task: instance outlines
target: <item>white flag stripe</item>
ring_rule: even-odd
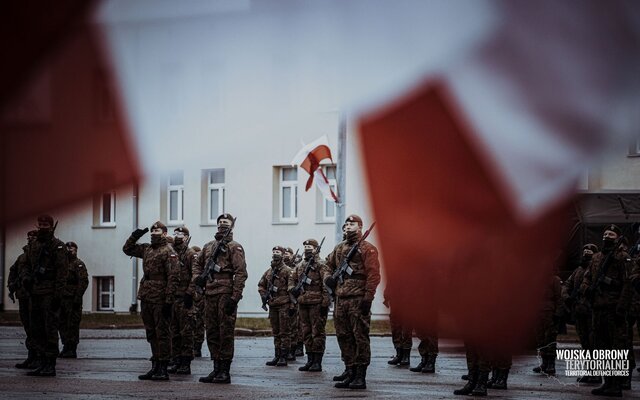
[[[308,144],[303,146],[303,148],[296,154],[291,162],[291,165],[299,165],[305,160],[309,153],[317,147],[321,145],[325,145],[329,147],[328,137],[325,135],[321,137]]]
[[[330,201],[335,202],[334,194],[325,175],[322,172],[321,168],[318,168],[314,173],[314,180],[318,188],[322,194],[324,198]]]

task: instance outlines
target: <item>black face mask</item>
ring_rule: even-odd
[[[151,237],[151,245],[154,247],[156,247],[160,245],[164,242],[165,238],[160,234],[152,234]]]
[[[275,254],[273,255],[272,256],[272,261],[278,263],[280,263],[281,262],[283,258],[282,255],[279,255]]]
[[[291,260],[291,256],[284,256],[283,259],[285,263],[289,263]]]
[[[588,266],[590,263],[593,257],[592,255],[583,255],[581,261],[580,265],[584,267]]]
[[[305,256],[305,260],[307,260],[311,259],[314,255],[314,254],[313,250],[305,250],[304,254]]]
[[[47,241],[53,238],[53,231],[50,229],[39,229],[37,233],[37,240],[40,241]]]
[[[607,253],[614,249],[613,248],[615,244],[615,240],[610,238],[604,238],[603,241],[603,247],[602,249],[603,253]]]
[[[229,230],[229,227],[225,226],[221,226],[217,228],[219,229],[218,230],[214,237],[215,237],[216,240],[220,240],[226,235]]]
[[[184,242],[184,238],[176,237],[174,239],[174,244],[177,246],[179,246],[183,244]]]
[[[77,259],[77,255],[72,253],[68,253],[68,258],[71,262],[72,261]]]

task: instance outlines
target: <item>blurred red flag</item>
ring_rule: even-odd
[[[376,177],[368,182],[375,218],[379,225],[378,237],[384,262],[388,285],[387,292],[396,315],[421,331],[439,331],[440,335],[453,335],[493,348],[518,347],[533,331],[540,299],[560,248],[565,240],[565,206],[556,207],[531,223],[522,222],[513,216],[503,189],[498,187],[473,143],[470,129],[450,99],[444,86],[432,81],[397,103],[361,120],[360,130],[367,175]]]
[[[101,52],[100,39],[91,20],[95,2],[65,0],[51,3],[33,2],[12,2],[3,9],[3,53],[12,55],[5,58],[0,76],[0,103],[2,110],[0,114],[2,164],[0,223],[15,221],[27,216],[57,208],[134,181],[138,174],[113,85],[111,71]]]

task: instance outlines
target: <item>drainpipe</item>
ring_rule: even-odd
[[[133,314],[137,313],[138,300],[137,302],[138,277],[138,257],[132,257],[132,292],[131,305],[129,311]],[[138,210],[139,206],[138,197],[138,184],[134,182],[133,187],[133,194],[132,198],[133,202],[133,216],[132,220],[133,226],[133,230],[136,230],[138,227]]]

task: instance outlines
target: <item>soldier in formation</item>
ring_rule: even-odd
[[[290,332],[290,336],[291,350],[287,358],[288,361],[294,361],[296,357],[301,357],[304,355],[303,346],[303,340],[302,329],[300,323],[300,319],[297,308],[294,308],[294,313],[290,320],[291,325]],[[292,271],[300,263],[298,251],[294,252],[292,248],[289,247],[285,249],[284,258],[284,262]]]
[[[60,335],[63,347],[60,357],[65,358],[77,358],[77,346],[79,342],[79,333],[82,311],[83,296],[88,286],[88,273],[84,262],[77,257],[78,245],[74,242],[67,242],[65,246],[67,251],[69,265],[66,283],[63,293],[61,306],[60,325]]]

